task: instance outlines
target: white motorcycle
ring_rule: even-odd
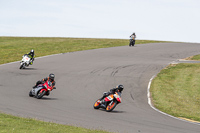
[[[21,68],[25,69],[25,67],[28,67],[30,63],[31,59],[27,54],[26,54],[22,56],[22,59],[20,63],[20,68],[18,69],[23,69]]]

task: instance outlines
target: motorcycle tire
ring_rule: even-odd
[[[134,46],[135,44],[135,40],[131,40],[133,41],[130,41],[129,46]]]
[[[93,104],[94,109],[99,109],[100,107],[100,103],[98,103],[99,99],[94,103],[94,106]]]
[[[32,91],[30,91],[29,94],[30,97],[33,97],[34,95],[33,96]]]
[[[132,46],[136,45],[135,44],[135,42],[132,42]]]
[[[24,65],[25,64],[22,64],[19,69],[22,69]]]
[[[108,106],[107,105],[106,110],[107,112],[111,112],[116,106],[117,105],[117,101],[115,101],[110,105],[109,103]]]
[[[133,40],[132,45],[133,47],[135,44],[135,40]]]
[[[36,98],[39,99],[40,99],[45,95],[46,91],[42,91],[42,92],[39,91]]]

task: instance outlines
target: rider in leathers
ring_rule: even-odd
[[[124,88],[124,86],[122,85],[117,85],[119,86],[115,86],[117,87],[112,89],[108,92],[104,92],[103,95],[103,96],[100,100],[100,104],[104,107],[106,107],[107,103],[104,99],[106,97],[110,95],[111,94],[115,94],[115,92],[120,92],[121,94]]]
[[[34,50],[32,49],[27,55],[31,58],[30,63],[30,65],[32,65],[35,57]]]
[[[134,46],[135,44],[135,40],[136,36],[135,31],[130,37],[130,42],[129,46]]]
[[[37,81],[35,86],[33,86],[33,88],[37,87],[39,84],[43,84],[44,83],[48,80],[52,83],[52,88],[55,89],[56,89],[55,84],[56,83],[54,79],[55,79],[55,75],[52,73],[48,75],[50,76],[48,77],[47,77],[41,80]],[[49,95],[50,94],[49,90],[46,95]]]

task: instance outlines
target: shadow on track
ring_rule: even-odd
[[[24,69],[19,69],[22,70],[38,70],[35,68],[26,68]]]
[[[126,113],[126,111],[120,111],[114,110],[110,112],[107,113]],[[101,108],[99,109],[98,110],[106,112],[106,110]]]
[[[58,100],[58,98],[52,98],[44,97],[39,100]]]

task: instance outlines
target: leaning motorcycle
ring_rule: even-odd
[[[27,54],[26,54],[22,56],[22,59],[20,63],[20,69],[23,69],[21,68],[25,69],[24,68],[29,66],[31,59]]]
[[[129,47],[130,46],[134,46],[135,44],[135,40],[134,39],[130,39]]]
[[[44,84],[40,84],[35,87],[37,88],[33,88],[29,93],[29,96],[32,97],[34,96],[35,97],[38,99],[40,99],[44,96],[46,95],[47,97],[49,94],[51,90],[52,92],[52,90],[57,88],[54,87],[53,89],[52,84],[51,82],[47,80]]]
[[[111,94],[103,99],[105,101],[106,105],[104,107],[101,103],[99,98],[96,102],[95,102],[93,106],[95,110],[96,109],[103,108],[108,112],[112,111],[117,105],[117,104],[121,103],[121,99],[122,101],[121,97],[121,93],[117,92],[114,93],[116,94]]]

